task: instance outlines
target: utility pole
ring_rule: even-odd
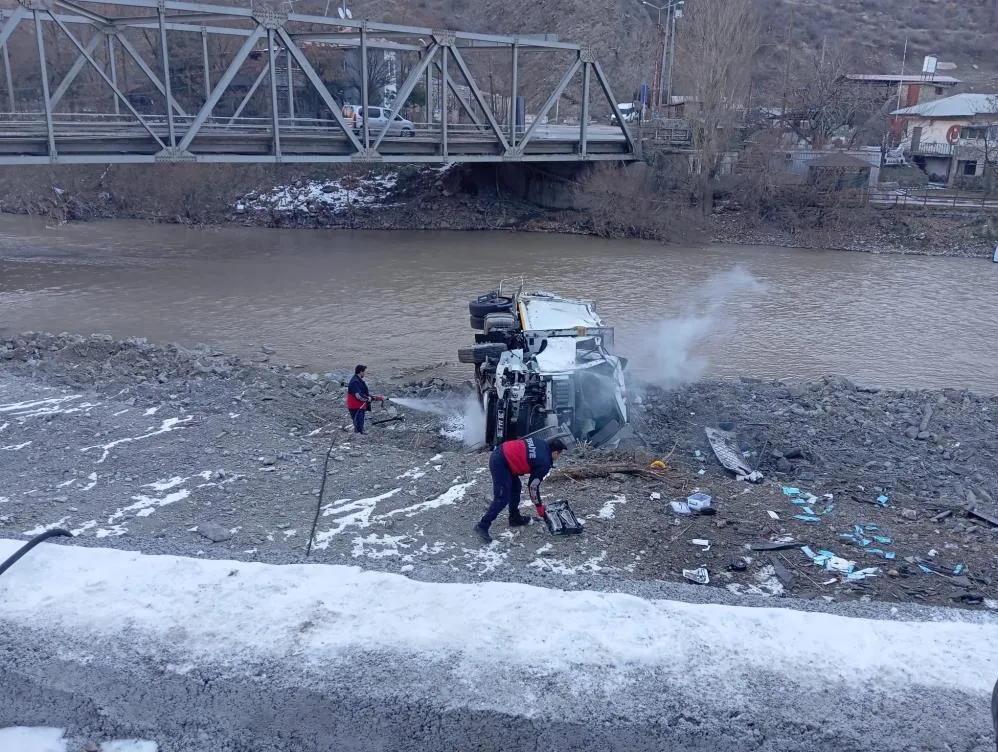
[[[668,73],[667,99],[666,103],[667,109],[671,104],[673,93],[673,73],[675,57],[676,35],[676,19],[681,16],[684,0],[679,0],[670,7],[671,11],[670,55]]]
[[[666,79],[666,64],[669,45],[669,19],[671,14],[667,16],[665,25],[662,24],[662,11],[671,11],[678,0],[670,0],[661,7],[645,0],[641,3],[656,10],[658,14],[658,21],[657,26],[661,35],[661,58],[659,62],[656,54],[655,90],[655,97],[656,111],[661,109]]]

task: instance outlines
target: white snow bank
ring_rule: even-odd
[[[11,727],[9,728],[0,728],[0,752],[66,752],[67,748],[63,729],[47,727]]]
[[[69,752],[64,729],[49,727],[10,727],[0,729],[0,752]],[[129,740],[106,741],[100,746],[101,752],[157,752],[158,745],[151,741],[128,739]]]
[[[238,666],[272,657],[324,666],[362,650],[452,663],[459,678],[472,684],[495,681],[497,663],[543,682],[558,674],[578,676],[580,671],[598,670],[611,681],[627,684],[636,669],[653,670],[665,686],[723,689],[723,694],[749,692],[760,673],[778,671],[803,692],[824,692],[833,681],[898,694],[936,687],[983,695],[991,690],[998,670],[998,622],[983,614],[953,615],[953,621],[916,622],[882,621],[779,609],[700,605],[591,591],[567,592],[511,583],[445,584],[411,581],[402,576],[331,565],[278,565],[137,554],[133,552],[44,544],[29,554],[0,579],[0,625],[41,629],[100,644],[118,643],[155,655],[165,648],[185,661]],[[0,561],[12,553],[22,542],[0,539]]]
[[[360,178],[344,178],[324,181],[300,180],[292,184],[278,186],[269,192],[249,194],[235,204],[236,211],[308,211],[313,204],[337,213],[353,205],[373,206],[387,205],[386,201],[398,180],[396,172],[377,175],[370,174]]]

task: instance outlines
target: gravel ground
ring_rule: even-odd
[[[412,411],[359,437],[346,431],[340,379],[269,362],[268,352],[248,361],[207,349],[191,350],[98,336],[26,334],[0,343],[0,538],[24,539],[56,524],[75,532],[74,545],[250,562],[351,564],[431,582],[512,581],[565,590],[601,590],[676,601],[762,606],[900,621],[994,624],[997,533],[968,509],[988,514],[997,492],[998,398],[959,392],[884,392],[861,390],[839,378],[803,385],[748,381],[694,384],[668,393],[646,392],[637,411],[646,448],[625,452],[574,451],[563,464],[568,469],[612,464],[645,468],[656,458],[668,465],[658,478],[622,471],[579,480],[550,479],[547,497],[568,499],[587,525],[584,535],[552,539],[541,525],[512,531],[500,517],[492,546],[480,546],[470,530],[490,498],[485,456],[448,437],[448,421]],[[693,686],[663,695],[676,681],[660,671],[585,669],[585,681],[604,687],[625,681],[629,690],[587,721],[584,707],[554,700],[576,694],[581,675],[553,673],[534,710],[503,710],[502,696],[538,691],[538,679],[502,672],[479,688],[490,701],[431,699],[449,669],[437,663],[361,651],[330,674],[299,658],[250,665],[206,664],[191,673],[171,674],[138,641],[88,646],[82,636],[0,625],[0,649],[10,676],[0,693],[0,722],[69,727],[73,744],[142,732],[166,750],[409,749],[398,741],[415,732],[419,749],[962,750],[982,752],[993,745],[984,695],[913,683],[900,694],[837,674],[821,685],[836,706],[834,728],[826,725],[828,701],[797,684],[787,685],[776,667],[733,677],[741,708]],[[711,455],[702,428],[728,424],[765,477],[758,485],[736,480]],[[372,384],[375,392],[461,405],[463,387],[434,380],[407,384]],[[869,579],[851,580],[814,565],[797,546],[806,544],[879,570]],[[678,516],[667,505],[699,489],[712,495],[715,515]],[[814,494],[817,521],[803,521],[783,486]],[[874,523],[891,544],[846,542],[840,536]],[[686,583],[682,570],[704,566],[711,576],[707,587]],[[752,551],[752,545],[793,540],[795,546],[781,551]],[[910,740],[904,731],[913,716],[923,719],[924,734]],[[317,509],[319,516],[311,556],[305,550]],[[186,704],[204,709],[195,717],[171,711]],[[102,655],[96,663],[78,660],[84,648]],[[143,686],[141,707],[125,687]],[[870,552],[875,546],[896,553],[892,561]],[[639,698],[662,697],[661,713]],[[411,679],[391,692],[399,670]],[[868,702],[879,708],[876,723],[868,718]],[[329,460],[321,506],[319,496],[328,451]],[[250,719],[273,718],[265,730]]]
[[[0,535],[23,538],[58,524],[76,533],[76,544],[273,563],[304,562],[312,523],[320,511],[309,561],[357,564],[434,582],[502,580],[572,589],[605,589],[702,601],[753,602],[820,610],[848,602],[862,614],[886,601],[988,610],[995,607],[997,529],[967,510],[991,514],[998,491],[998,398],[953,391],[940,393],[862,391],[838,378],[811,385],[748,382],[700,383],[669,393],[651,392],[637,411],[646,449],[625,453],[574,452],[564,466],[624,463],[639,468],[660,457],[670,468],[657,479],[620,472],[582,480],[550,479],[546,496],[569,500],[587,527],[582,536],[551,538],[542,525],[511,531],[499,517],[492,546],[481,546],[470,530],[491,497],[486,457],[445,436],[440,417],[406,411],[406,420],[373,426],[365,437],[346,432],[341,381],[270,363],[265,352],[252,363],[206,349],[193,351],[104,337],[24,335],[0,344],[0,450],[3,454]],[[736,480],[713,459],[702,427],[730,423],[765,478],[759,485]],[[376,392],[462,404],[461,388],[437,380],[406,385],[373,383]],[[825,571],[800,550],[828,550],[876,574],[858,581]],[[687,517],[673,514],[668,503],[699,490],[712,495],[716,515]],[[682,586],[684,571],[703,566],[712,578],[709,587]],[[781,490],[786,485],[818,497],[809,514]],[[791,541],[796,545],[781,551],[756,551],[751,546]],[[323,465],[329,465],[319,510]]]

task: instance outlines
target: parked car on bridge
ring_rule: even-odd
[[[398,114],[391,118],[391,108],[379,106],[369,106],[367,110],[368,118],[368,128],[370,133],[378,133],[388,124],[388,130],[386,135],[390,137],[414,137],[416,131],[414,123]],[[344,117],[353,128],[354,132],[358,134],[362,131],[364,124],[363,108],[358,105],[344,105]]]
[[[640,107],[632,103],[617,103],[617,112],[611,114],[609,120],[611,125],[618,125],[618,113],[623,123],[629,123],[637,121],[640,116]]]

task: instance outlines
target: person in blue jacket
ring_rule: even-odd
[[[490,458],[489,467],[493,482],[494,500],[474,530],[484,544],[492,543],[489,527],[505,507],[509,509],[509,525],[514,528],[531,524],[532,518],[520,514],[519,508],[522,485],[520,476],[529,474],[528,489],[531,500],[539,517],[544,518],[545,510],[540,493],[540,485],[552,468],[554,463],[566,449],[565,443],[559,438],[548,440],[532,437],[522,439],[509,440],[496,447]]]
[[[365,413],[371,409],[372,400],[384,400],[382,396],[376,395],[372,398],[365,380],[367,367],[363,365],[357,365],[354,374],[348,385],[348,392],[346,398],[346,406],[356,433],[364,434]]]

